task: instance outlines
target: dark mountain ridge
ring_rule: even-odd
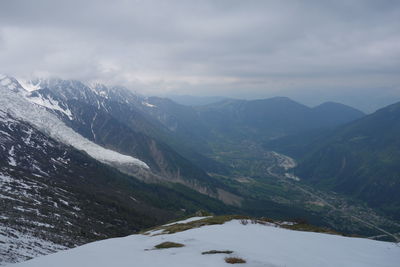
[[[193,149],[204,154],[211,154],[214,148],[213,144],[229,143],[233,144],[247,140],[258,142],[280,137],[291,134],[318,128],[333,127],[363,117],[363,113],[355,109],[336,103],[324,104],[316,108],[310,108],[285,97],[277,97],[268,99],[252,100],[239,100],[229,99],[203,106],[195,107],[189,107],[177,104],[170,100],[151,96],[147,101],[155,107],[143,107],[145,111],[179,137],[180,142]]]
[[[374,113],[335,129],[309,133],[301,135],[289,136],[280,140],[276,140],[266,145],[269,149],[274,149],[293,156],[299,160],[299,164],[296,170],[296,174],[306,180],[321,187],[349,195],[365,201],[374,207],[398,219],[400,218],[400,197],[399,193],[400,187],[400,102],[378,110]]]

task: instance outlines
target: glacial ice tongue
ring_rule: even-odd
[[[148,165],[142,161],[133,157],[125,155],[119,153],[102,147],[85,138],[67,126],[59,119],[54,115],[46,110],[45,108],[32,103],[25,99],[23,95],[17,93],[2,85],[0,85],[0,110],[7,112],[19,119],[26,121],[53,138],[61,142],[74,147],[79,150],[83,150],[92,157],[106,164],[122,164],[126,166],[136,166],[148,169]]]

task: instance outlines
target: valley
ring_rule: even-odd
[[[292,158],[273,151],[268,151],[254,143],[250,145],[246,142],[243,146],[232,152],[225,151],[218,154],[217,158],[231,166],[235,171],[232,177],[212,175],[228,184],[241,190],[248,198],[255,197],[255,203],[262,203],[266,200],[282,206],[284,210],[290,209],[288,213],[259,208],[254,214],[259,216],[265,214],[273,214],[284,219],[301,219],[316,225],[325,226],[343,233],[361,235],[367,237],[377,236],[383,240],[398,242],[399,238],[400,223],[369,207],[364,203],[334,192],[317,188],[294,175],[296,163]],[[271,203],[265,202],[266,206]],[[250,211],[252,207],[247,207]]]
[[[247,267],[399,267],[400,257],[400,1],[332,1],[154,0],[148,1],[108,0],[0,0],[0,267],[226,267],[232,264]]]
[[[301,222],[347,235],[395,242],[399,240],[400,224],[394,219],[362,200],[329,188],[314,185],[302,170],[304,163],[301,156],[309,154],[302,148],[319,135],[364,116],[361,112],[339,104],[329,103],[312,109],[286,98],[276,98],[252,101],[231,100],[195,107],[183,106],[165,98],[139,96],[124,88],[116,88],[98,84],[89,86],[81,82],[57,79],[35,81],[32,86],[7,76],[1,76],[0,148],[4,153],[0,154],[1,193],[0,198],[3,212],[0,218],[2,243],[0,250],[4,263],[24,260],[106,238],[127,235],[158,224],[202,210],[216,214],[235,214]],[[309,139],[298,138],[306,132],[312,132]],[[21,84],[36,89],[29,92]],[[294,154],[293,148],[302,151]]]

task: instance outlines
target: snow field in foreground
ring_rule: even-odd
[[[248,262],[242,265],[255,267],[264,266],[308,267],[317,266],[331,267],[346,266],[357,267],[361,266],[382,267],[397,267],[400,261],[400,247],[393,243],[316,233],[295,231],[257,224],[242,225],[237,219],[221,225],[206,226],[173,234],[149,236],[143,235],[133,235],[122,238],[115,238],[91,243],[77,248],[38,258],[12,266],[19,267],[77,267],[81,266],[106,267],[112,266],[119,267],[130,267],[134,266],[145,267],[171,266],[175,267],[200,266],[228,266],[223,259],[228,256],[224,254],[201,255],[202,252],[212,250],[231,250],[235,252],[229,256],[244,258]],[[167,241],[182,243],[185,247],[154,250],[155,245]]]

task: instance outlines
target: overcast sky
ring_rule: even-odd
[[[314,105],[327,100],[339,101],[369,111],[388,103],[400,100],[400,1],[379,0],[285,1],[206,0],[158,1],[46,0],[0,0],[0,71],[18,77],[41,76],[56,76],[67,79],[78,79],[86,81],[96,81],[127,86],[145,94],[154,95],[179,94],[223,96],[249,98],[288,96],[307,104]]]

